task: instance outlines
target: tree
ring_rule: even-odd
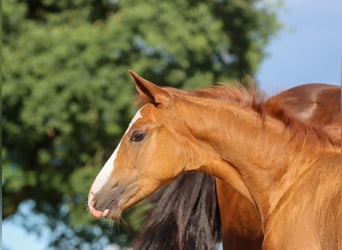
[[[128,223],[123,231],[116,227],[108,230],[108,226],[97,222],[90,217],[85,208],[88,189],[103,163],[115,147],[133,112],[134,89],[126,70],[131,68],[152,81],[177,87],[190,88],[205,86],[217,81],[238,78],[255,73],[265,55],[264,48],[280,26],[275,15],[275,9],[262,0],[216,1],[173,0],[167,1],[149,0],[141,1],[85,0],[71,1],[33,0],[29,1],[9,0],[3,2],[3,57],[2,72],[3,90],[2,106],[3,146],[2,150],[3,168],[3,219],[17,212],[18,205],[27,200],[32,200],[34,213],[47,215],[47,223],[52,228],[57,228],[61,223],[65,229],[51,238],[51,246],[64,249],[87,246],[96,249],[110,241],[116,241],[123,245],[129,243],[139,226],[136,214],[147,207],[143,205],[127,213],[125,219]],[[98,245],[100,236],[105,239]],[[72,234],[72,240],[67,234]]]

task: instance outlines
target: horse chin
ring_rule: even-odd
[[[125,195],[119,199],[118,204],[117,202],[118,205],[104,210],[102,215],[103,215],[104,218],[109,219],[115,221],[120,219],[124,211],[137,203],[139,201],[135,201],[136,199],[136,197],[131,195]]]
[[[118,209],[112,210],[107,209],[103,212],[104,214],[104,218],[109,219],[115,221],[120,220],[120,219],[122,215],[122,211],[119,207]]]

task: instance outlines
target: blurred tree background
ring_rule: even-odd
[[[3,55],[2,72],[2,119],[3,137],[2,158],[3,220],[18,212],[19,205],[26,201],[31,201],[33,213],[44,215],[48,226],[52,232],[50,243],[51,249],[103,249],[110,241],[124,246],[129,244],[139,226],[138,214],[145,206],[137,206],[124,215],[125,223],[121,226],[111,225],[94,220],[89,214],[86,208],[87,193],[94,178],[117,144],[134,111],[132,104],[135,92],[127,71],[133,69],[146,78],[158,83],[186,89],[205,86],[216,81],[241,78],[246,74],[254,75],[265,54],[265,47],[280,27],[276,15],[279,5],[271,1],[253,0],[123,0],[58,0],[5,0],[2,4],[3,23],[2,50]],[[26,218],[23,223],[26,228],[41,233],[32,221]]]

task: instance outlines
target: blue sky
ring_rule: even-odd
[[[269,94],[274,94],[284,89],[304,83],[313,82],[321,82],[341,85],[342,43],[342,32],[337,28],[342,26],[342,17],[341,13],[342,5],[342,1],[338,0],[285,0],[285,11],[280,12],[280,19],[286,24],[286,29],[279,33],[270,44],[267,48],[269,56],[262,64],[257,77],[260,87]]]
[[[341,81],[342,59],[342,32],[339,30],[342,25],[342,0],[284,0],[284,10],[279,13],[279,17],[286,26],[286,29],[279,33],[271,42],[267,49],[269,56],[264,60],[256,77],[259,83],[261,88],[269,94],[274,94],[280,91],[303,83],[314,82],[322,82],[340,85]],[[3,245],[9,250],[41,250],[46,249],[47,237],[48,233],[44,233],[40,238],[34,235],[28,233],[16,225],[13,220],[2,223],[2,235]],[[41,221],[38,217],[36,221]]]

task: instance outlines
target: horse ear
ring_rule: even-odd
[[[157,106],[158,105],[168,106],[171,102],[171,98],[168,92],[162,88],[151,82],[145,79],[132,70],[128,71],[134,81],[136,89],[139,95],[148,102],[153,104]]]

